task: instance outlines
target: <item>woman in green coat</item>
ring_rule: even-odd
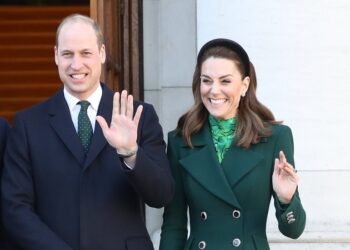
[[[279,229],[285,236],[295,239],[301,235],[305,226],[306,216],[297,191],[298,179],[294,166],[293,138],[290,128],[276,121],[271,111],[257,100],[256,93],[257,84],[254,68],[245,50],[237,43],[228,39],[214,39],[205,44],[199,52],[193,79],[192,87],[195,104],[179,119],[177,129],[168,134],[168,154],[176,184],[175,196],[171,204],[165,207],[161,237],[160,250],[183,250],[196,249],[219,250],[233,249],[256,250],[269,250],[266,234],[266,223],[271,197],[273,197]],[[190,229],[188,234],[188,214],[189,212]]]

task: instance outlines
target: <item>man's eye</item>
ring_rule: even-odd
[[[62,56],[66,57],[71,56],[71,53],[65,52],[67,53],[62,53]]]

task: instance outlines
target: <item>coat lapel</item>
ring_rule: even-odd
[[[222,162],[222,168],[232,188],[250,172],[256,167],[258,166],[260,161],[262,161],[264,157],[259,153],[255,152],[250,149],[244,149],[233,144],[226,153],[224,158]]]
[[[57,134],[64,144],[74,156],[81,165],[84,161],[85,157],[82,146],[73,124],[70,114],[69,108],[64,98],[63,89],[61,89],[53,98],[49,104],[49,108],[48,112],[49,116],[49,122],[51,126]]]
[[[86,161],[84,163],[84,170],[88,167],[101,151],[107,143],[107,142],[104,136],[101,128],[97,121],[96,121],[95,125],[95,129],[94,132],[89,151],[87,155]],[[103,83],[102,86],[103,92],[102,97],[99,106],[97,114],[105,118],[107,124],[110,124],[111,120],[113,104],[113,92],[108,89]]]
[[[221,199],[235,207],[240,208],[241,207],[236,196],[232,190],[222,169],[219,163],[215,154],[215,151],[208,125],[206,125],[203,130],[194,136],[193,135],[192,141],[194,148],[193,150],[194,152],[183,158],[180,161],[181,164],[188,173],[195,179],[205,188],[210,192]],[[182,146],[186,147],[185,145]]]

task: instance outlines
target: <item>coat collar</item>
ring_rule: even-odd
[[[180,163],[187,172],[211,193],[228,203],[240,209],[241,206],[234,191],[234,186],[241,181],[241,179],[256,167],[263,158],[261,154],[255,152],[249,149],[244,149],[235,145],[231,146],[228,152],[227,151],[221,166],[218,161],[212,139],[208,122],[201,131],[193,136],[192,139],[193,149],[186,148],[193,151],[185,157],[180,160]],[[182,146],[187,147],[184,143]]]
[[[88,153],[87,157],[85,157],[82,146],[76,131],[73,124],[70,114],[69,108],[64,98],[63,89],[61,89],[51,100],[49,106],[48,112],[49,118],[49,122],[52,127],[68,149],[72,153],[79,163],[81,165],[85,168],[95,159],[99,152],[100,152],[107,142],[103,135],[101,128],[96,121],[95,129],[91,143],[90,149]],[[113,92],[108,89],[104,84],[101,84],[103,91],[102,96],[98,110],[97,115],[103,116],[109,125],[111,119],[113,98]]]

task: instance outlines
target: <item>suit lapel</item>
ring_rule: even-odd
[[[97,121],[95,124],[95,128],[90,147],[89,151],[87,155],[86,160],[84,163],[84,170],[88,167],[101,151],[107,143],[107,142],[104,136],[101,128]],[[109,123],[110,125],[111,120],[113,104],[113,92],[109,90],[106,86],[102,84],[103,93],[102,96],[99,106],[97,114],[105,118],[108,125]]]
[[[51,126],[57,134],[64,144],[74,156],[81,165],[84,161],[84,157],[85,158],[82,146],[73,124],[70,114],[69,108],[64,98],[64,97],[62,88],[51,100],[48,111],[49,115],[49,122]]]
[[[86,158],[81,143],[73,124],[70,114],[69,108],[64,98],[63,90],[61,90],[52,98],[49,108],[49,120],[50,124],[60,138],[64,144],[71,152],[80,164],[84,166],[84,169],[86,169],[96,157],[106,144],[107,142],[103,135],[101,128],[96,121],[95,128],[89,151]],[[97,114],[103,116],[109,125],[111,119],[113,98],[113,92],[109,90],[106,86],[102,84],[103,94],[99,106]]]
[[[203,186],[203,187],[216,196],[235,207],[241,208],[236,196],[232,190],[220,165],[215,154],[215,151],[209,129],[208,124],[206,124],[202,131],[197,134],[193,136],[192,141],[194,148],[194,152],[183,158],[180,161],[181,164],[187,172]]]

